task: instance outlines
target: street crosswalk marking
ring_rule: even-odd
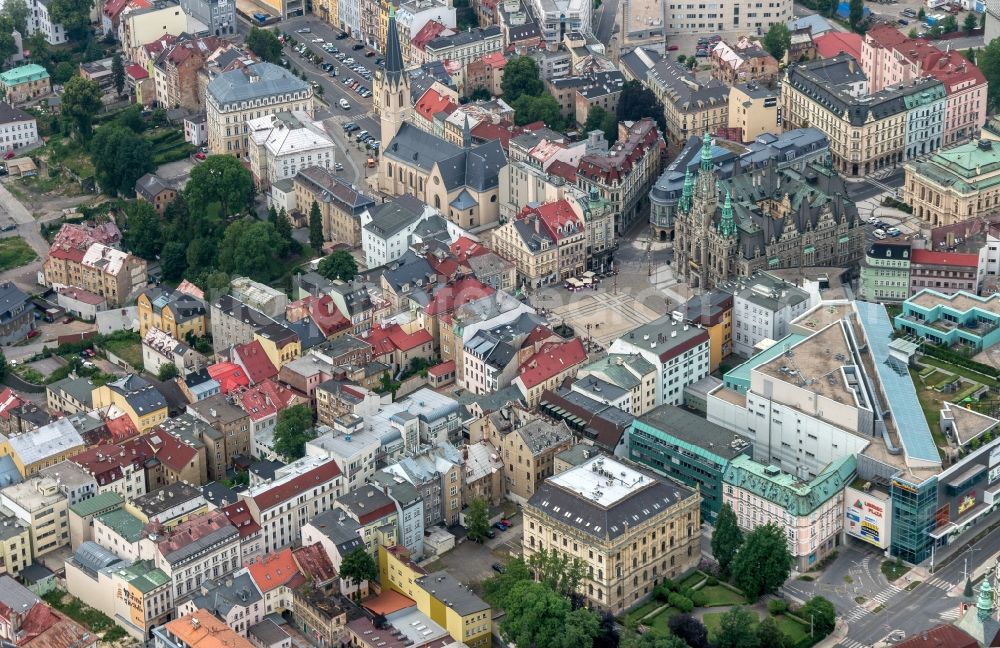
[[[941,589],[946,591],[950,590],[954,586],[950,582],[942,578],[938,577],[934,577],[924,582],[927,583],[926,584],[936,588]]]
[[[959,611],[957,606],[939,613],[938,616],[941,619],[947,621],[953,621],[958,619],[960,615]]]
[[[870,599],[877,602],[879,604],[884,604],[902,589],[893,585],[888,585],[887,587]]]
[[[845,615],[845,621],[850,622],[855,621],[868,615],[872,613],[865,608],[860,606],[856,606]]]
[[[865,644],[856,640],[855,640],[848,637],[841,640],[838,645],[842,648],[867,648],[869,644]]]

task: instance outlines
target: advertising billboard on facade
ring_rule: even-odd
[[[867,493],[849,486],[845,491],[845,531],[851,536],[883,549],[887,547],[890,539],[890,502],[872,493]]]

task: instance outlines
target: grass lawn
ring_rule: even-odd
[[[1000,381],[980,373],[925,355],[919,360],[923,364],[935,367],[951,373],[960,375],[969,379],[975,381],[992,386],[1000,386]]]
[[[719,612],[707,613],[703,615],[703,622],[708,632],[709,639],[714,642],[721,628],[721,620],[725,613]],[[757,623],[755,621],[754,626],[756,627]]]
[[[697,571],[684,578],[680,583],[680,588],[692,588],[707,578],[706,575]]]
[[[880,567],[883,574],[889,581],[894,581],[907,573],[910,569],[906,564],[900,561],[886,560],[882,562]]]
[[[715,585],[713,586],[706,586],[699,590],[707,595],[707,607],[712,607],[732,605],[745,605],[746,601],[743,596],[721,585]]]
[[[0,271],[21,267],[36,260],[38,256],[22,237],[17,236],[0,239]]]
[[[634,620],[638,622],[644,617],[663,605],[664,603],[651,599],[633,610],[626,613],[623,618],[623,621],[627,621]]]
[[[776,615],[775,620],[778,626],[789,640],[789,644],[794,645],[801,641],[808,636],[809,630],[808,626],[791,617],[784,615]]]
[[[910,373],[916,389],[921,408],[927,421],[936,445],[939,449],[948,445],[947,441],[940,429],[940,409],[943,403],[950,401],[950,395],[941,393],[929,388],[921,388],[918,376],[914,370],[910,369]]]
[[[143,366],[141,342],[130,340],[105,340],[101,346],[131,365],[137,371],[142,371]]]
[[[646,619],[643,623],[648,626],[654,629],[668,632],[669,630],[668,622],[671,617],[679,613],[679,610],[671,607],[667,607],[650,619]]]

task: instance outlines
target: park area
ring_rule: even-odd
[[[715,643],[726,614],[735,608],[741,608],[748,616],[750,630],[755,631],[764,616],[770,616],[784,637],[784,646],[803,648],[813,645],[814,641],[810,634],[808,624],[790,613],[782,600],[772,600],[770,605],[757,604],[750,608],[745,596],[735,587],[701,571],[695,571],[677,583],[668,582],[658,588],[651,599],[623,615],[619,620],[627,627],[635,627],[640,633],[652,631],[670,633],[670,618],[686,612],[703,623],[708,632],[708,638]],[[685,611],[679,607],[691,608]],[[689,604],[681,599],[688,599]]]
[[[924,355],[919,361],[919,368],[910,368],[910,374],[916,388],[921,407],[938,448],[948,448],[950,442],[940,430],[940,414],[943,403],[953,403],[972,410],[992,415],[990,403],[996,400],[996,391],[1000,389],[1000,381],[989,375],[944,359]]]

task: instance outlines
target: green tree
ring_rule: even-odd
[[[214,216],[224,219],[236,215],[247,212],[253,204],[254,188],[252,177],[249,171],[236,157],[229,155],[210,155],[203,162],[192,169],[185,191],[191,215],[196,219],[205,217],[215,210]]]
[[[916,29],[917,28],[911,28],[908,33],[908,37],[911,39],[915,39],[918,38],[918,33]]]
[[[17,52],[17,45],[12,32],[15,30],[14,23],[11,17],[5,13],[0,14],[0,62],[5,61]]]
[[[830,601],[821,596],[814,596],[798,611],[798,615],[806,621],[810,621],[817,639],[827,636],[834,630],[836,622],[836,609]]]
[[[122,96],[125,85],[125,71],[121,55],[120,53],[115,53],[112,62],[112,69],[113,85],[116,91],[118,98]]]
[[[541,121],[547,126],[555,130],[562,130],[563,118],[561,114],[561,108],[557,100],[551,95],[534,96],[523,94],[510,104],[515,110],[515,122],[519,125],[525,125]]]
[[[331,280],[338,279],[348,281],[354,279],[358,272],[357,263],[349,251],[343,250],[337,250],[322,259],[319,263],[317,268],[317,272],[324,277]]]
[[[311,205],[309,215],[309,244],[316,252],[321,252],[323,246],[324,238],[323,234],[322,217],[318,203],[314,200]]]
[[[179,281],[182,277],[187,265],[185,244],[179,241],[171,240],[162,248],[160,264],[164,279],[168,281]]]
[[[540,583],[520,582],[515,585],[506,600],[505,617],[500,629],[505,640],[526,648],[533,646],[540,648],[579,648],[583,646],[591,646],[599,631],[599,621],[595,613],[585,608],[573,610],[568,599]]]
[[[10,18],[14,28],[24,37],[27,35],[27,19],[30,13],[29,8],[25,0],[6,0],[3,6],[3,14]]]
[[[926,17],[926,13],[924,8],[920,7],[918,11],[917,16],[918,20],[923,21]]]
[[[6,376],[8,369],[8,364],[5,355],[1,349],[0,351],[0,380],[3,380]]]
[[[168,381],[176,378],[178,374],[178,370],[176,365],[172,363],[165,363],[160,366],[157,376],[160,381]]]
[[[119,124],[135,132],[140,134],[146,130],[146,123],[142,116],[142,107],[139,105],[131,105],[120,113],[115,119],[115,123]]]
[[[74,76],[65,83],[61,109],[62,115],[70,120],[78,137],[85,141],[91,138],[93,119],[102,106],[100,88],[96,82],[78,76]]]
[[[853,31],[860,32],[861,28],[861,24],[864,17],[864,9],[863,0],[849,0],[849,23]]]
[[[472,499],[469,505],[469,509],[465,517],[468,539],[479,542],[486,538],[490,527],[488,513],[488,505],[485,499],[477,497]]]
[[[997,98],[1000,98],[1000,39],[994,39],[978,52],[977,57],[977,65],[985,77],[988,83],[988,109],[996,109],[1000,103]]]
[[[524,94],[534,97],[542,95],[544,87],[537,64],[530,56],[516,56],[507,61],[504,68],[501,84],[504,100],[510,105]]]
[[[594,130],[601,130],[610,144],[612,144],[617,140],[618,130],[618,124],[616,116],[601,107],[597,106],[590,109],[587,116],[587,119],[583,127],[583,132],[588,133]]]
[[[707,630],[703,624],[696,618],[688,614],[676,614],[668,619],[668,625],[671,634],[684,640],[685,644],[691,648],[710,648]]]
[[[767,616],[759,624],[756,628],[755,632],[758,644],[762,648],[786,648],[789,642],[773,617]]]
[[[775,592],[788,577],[794,560],[787,548],[787,538],[783,528],[773,523],[769,523],[755,529],[746,535],[738,553],[732,563],[731,570],[734,582],[752,602],[756,600],[763,594]]]
[[[941,22],[941,28],[943,33],[952,33],[958,31],[959,27],[956,19],[954,15],[949,15]]]
[[[649,88],[637,81],[632,80],[625,83],[622,89],[617,110],[617,121],[637,121],[646,117],[653,118],[662,134],[666,135],[666,125],[664,107]]]
[[[529,582],[533,580],[532,574],[526,562],[520,558],[515,558],[506,564],[505,572],[494,576],[482,582],[484,598],[495,607],[502,609],[506,609],[508,598],[515,585],[521,582]]]
[[[543,584],[554,591],[564,596],[569,596],[578,590],[579,585],[586,573],[586,564],[578,558],[554,551],[549,551],[544,548],[530,556],[527,562],[529,568],[532,572],[535,580]]]
[[[313,430],[312,411],[307,405],[299,404],[284,409],[279,412],[274,434],[274,450],[290,462],[305,456],[305,443],[315,437]]]
[[[98,128],[90,144],[91,160],[94,166],[97,180],[102,190],[110,195],[134,195],[136,182],[142,175],[155,170],[152,147],[149,141],[141,137],[130,129],[115,123]]]
[[[481,86],[477,86],[473,91],[469,97],[470,101],[488,101],[492,99],[492,95],[489,90]]]
[[[263,60],[272,63],[276,63],[280,61],[282,52],[282,46],[277,36],[270,29],[260,29],[254,26],[250,30],[245,39],[246,44],[249,49]]]
[[[759,644],[754,628],[758,620],[755,613],[741,606],[737,606],[726,612],[720,619],[720,628],[715,641],[715,648],[758,648]]]
[[[978,20],[975,14],[970,12],[966,16],[963,23],[963,26],[966,32],[971,35],[978,27]]]
[[[230,224],[226,229],[218,249],[218,268],[231,275],[241,275],[265,279],[272,275],[276,258],[283,255],[287,244],[279,238],[271,223],[251,217],[245,217]]]
[[[53,83],[63,85],[76,74],[79,68],[68,61],[62,61],[56,64],[51,76]]]
[[[49,16],[53,24],[57,23],[62,25],[72,40],[83,40],[83,36],[89,26],[90,18],[90,12],[94,4],[94,0],[50,0],[48,7]]]
[[[123,237],[125,248],[137,256],[147,260],[154,260],[163,248],[162,222],[155,210],[148,202],[141,200],[136,200],[125,204],[125,224]]]
[[[763,41],[764,48],[777,60],[781,62],[791,43],[791,36],[789,28],[783,23],[774,23],[769,29]]]
[[[681,638],[658,629],[652,629],[641,634],[631,631],[627,631],[621,642],[621,648],[688,648],[688,644]]]
[[[351,583],[359,586],[364,582],[377,580],[378,576],[378,568],[374,560],[368,552],[363,548],[358,548],[344,556],[341,565],[340,574],[343,579],[347,580]]]
[[[293,242],[291,222],[283,206],[280,211],[277,213],[274,221],[276,230],[282,239],[290,243]]]
[[[743,542],[743,534],[739,528],[736,516],[730,504],[723,504],[716,522],[716,527],[711,540],[712,553],[719,565],[722,578],[728,578],[733,561]]]

